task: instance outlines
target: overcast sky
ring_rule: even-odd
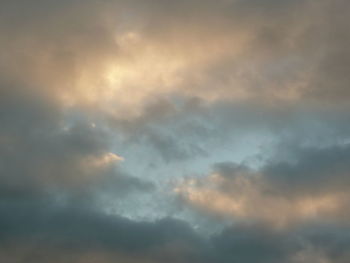
[[[11,263],[349,263],[350,257],[350,0],[59,0],[0,0],[0,262]]]

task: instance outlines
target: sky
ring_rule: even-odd
[[[14,263],[262,263],[350,263],[350,53],[350,0],[31,0],[0,0],[0,262]]]

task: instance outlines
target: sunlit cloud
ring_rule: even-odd
[[[270,224],[274,227],[281,228],[289,227],[291,225],[308,222],[311,220],[327,220],[327,219],[344,221],[343,217],[336,218],[346,207],[346,200],[350,197],[342,193],[331,193],[327,194],[323,193],[317,195],[301,196],[296,195],[291,197],[280,194],[274,194],[272,189],[266,185],[263,178],[249,178],[249,175],[230,179],[224,178],[217,174],[214,174],[203,180],[192,180],[185,182],[175,189],[175,192],[185,198],[188,203],[203,212],[222,217],[231,218],[232,222],[245,220],[254,221],[259,221]]]

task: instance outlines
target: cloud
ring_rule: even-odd
[[[161,262],[164,258],[176,263],[183,258],[188,262],[193,255],[193,249],[202,242],[186,223],[170,219],[164,219],[155,223],[137,222],[115,216],[105,214],[80,204],[75,206],[45,201],[41,204],[37,202],[24,202],[14,205],[2,204],[0,209],[3,215],[0,224],[2,230],[0,241],[3,247],[7,245],[11,248],[14,241],[20,252],[9,256],[5,250],[0,254],[3,259],[7,256],[15,262],[20,262],[28,257],[34,262],[44,262],[46,257],[50,257],[58,262],[65,262],[70,258],[74,259],[96,254],[115,260],[124,257],[132,262],[145,258],[146,262],[153,261]],[[56,259],[56,254],[64,253],[64,257],[59,256]]]
[[[255,262],[259,259],[263,262],[282,262],[304,263],[306,259],[320,260],[314,262],[345,262],[349,245],[349,238],[347,228],[323,226],[309,227],[300,230],[282,231],[276,231],[261,225],[247,224],[237,224],[222,231],[208,238],[198,235],[186,222],[170,219],[164,219],[154,222],[134,222],[124,218],[103,214],[97,211],[69,205],[65,206],[47,202],[40,206],[26,202],[19,205],[10,207],[2,204],[0,208],[3,215],[0,222],[2,233],[0,239],[2,249],[0,254],[0,258],[12,262],[44,262],[49,259],[56,263],[63,262],[97,261],[107,263],[117,260],[125,260],[125,262],[162,262],[166,260],[170,262],[214,262]]]
[[[132,0],[85,0],[41,1],[2,0],[0,6],[0,160],[0,261],[9,262],[156,262],[229,262],[344,263],[349,261],[348,211],[349,195],[349,107],[348,103],[349,63],[348,2],[344,0],[297,1],[257,0],[146,0],[141,2]],[[208,220],[210,226],[204,232],[202,222]],[[184,177],[181,183],[176,185],[176,193],[170,190]]]
[[[258,170],[253,170],[245,166],[232,163],[225,163],[217,164],[214,170],[209,176],[189,179],[180,184],[175,190],[185,201],[204,212],[210,213],[232,218],[232,221],[255,221],[268,223],[278,228],[282,228],[314,221],[328,221],[345,223],[349,215],[345,212],[349,198],[347,190],[349,184],[347,175],[349,170],[348,163],[348,145],[319,149],[299,149],[294,159],[289,161],[272,160]]]
[[[30,5],[17,1],[3,3],[3,13],[15,15],[4,15],[2,30],[7,37],[2,37],[3,47],[6,51],[2,56],[3,71],[7,77],[18,82],[27,82],[59,100],[67,106],[76,105],[98,109],[118,117],[142,115],[145,104],[156,97],[170,97],[177,94],[189,97],[197,97],[207,101],[263,101],[267,104],[286,101],[313,101],[324,103],[324,98],[346,98],[346,76],[341,69],[346,68],[346,14],[338,11],[346,10],[347,4],[344,0],[330,1],[264,1],[263,5],[255,1],[181,1],[175,2],[150,0],[142,4],[131,1],[107,1],[100,3],[93,1],[65,1],[58,4],[38,1]]]
[[[128,175],[121,171],[118,164],[121,160],[120,156],[110,151],[111,136],[105,127],[94,127],[90,125],[89,118],[83,114],[75,114],[71,112],[65,112],[56,104],[46,100],[46,97],[39,94],[29,94],[25,91],[7,88],[6,83],[1,83],[3,92],[1,97],[0,116],[1,125],[0,130],[0,170],[1,176],[0,181],[1,199],[31,198],[39,195],[64,194],[73,195],[85,192],[98,192],[101,187],[106,190],[105,184],[111,189],[118,197],[118,192],[126,194],[133,189],[142,191],[152,188],[151,184]]]

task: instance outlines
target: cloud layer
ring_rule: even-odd
[[[348,69],[350,65],[349,2],[345,0],[185,0],[176,1],[164,0],[127,1],[121,0],[84,0],[44,1],[2,0],[0,7],[0,261],[13,263],[30,262],[76,263],[143,262],[229,262],[344,263],[350,260],[349,202],[350,172],[349,78]]]

